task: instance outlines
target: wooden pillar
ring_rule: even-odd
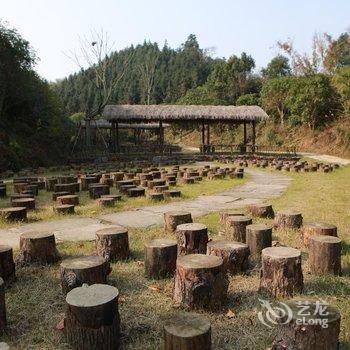
[[[162,154],[164,150],[164,135],[163,130],[164,132],[163,125],[163,124],[161,120],[159,122],[159,139],[160,149],[160,153]]]
[[[116,124],[113,120],[112,125],[112,136],[111,134],[112,142],[112,147],[113,153],[116,153]]]
[[[253,152],[255,152],[256,135],[255,121],[253,121],[252,124],[252,140]]]
[[[247,143],[247,126],[245,121],[243,125],[244,125],[244,145],[248,144]]]
[[[117,154],[120,151],[119,146],[119,127],[118,122],[115,122],[115,134],[116,150]]]
[[[207,128],[207,145],[210,145],[210,125],[208,121]]]
[[[202,145],[206,144],[205,143],[205,124],[203,120],[202,125]]]

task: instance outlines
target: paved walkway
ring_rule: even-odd
[[[0,244],[6,244],[14,247],[18,247],[19,237],[21,233],[33,230],[49,230],[54,232],[57,240],[62,241],[94,240],[96,230],[103,228],[109,225],[120,225],[133,228],[138,228],[143,229],[161,225],[163,224],[163,213],[168,211],[177,210],[186,210],[191,212],[193,217],[197,217],[222,210],[227,209],[235,209],[242,208],[250,204],[259,203],[271,198],[279,196],[284,192],[290,183],[291,179],[287,175],[273,174],[252,169],[246,169],[245,171],[250,174],[250,180],[245,184],[214,195],[200,196],[194,199],[169,203],[161,205],[148,206],[132,210],[103,215],[96,217],[81,217],[58,220],[26,224],[18,227],[5,230],[0,230]]]
[[[317,161],[333,163],[337,163],[343,165],[349,165],[350,163],[350,159],[347,159],[334,156],[327,155],[323,155],[312,153],[301,152],[300,154],[305,157],[311,158],[317,160]]]

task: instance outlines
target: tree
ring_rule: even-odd
[[[262,74],[264,78],[270,79],[282,77],[291,75],[291,69],[288,58],[282,55],[278,55],[272,59],[268,64],[266,68],[262,69]]]
[[[350,113],[350,67],[342,67],[337,70],[335,75],[333,76],[332,80],[335,87],[340,96],[343,109],[344,113]]]
[[[237,107],[238,106],[241,105],[251,105],[251,106],[260,104],[260,101],[259,94],[255,93],[249,93],[251,94],[247,94],[239,96],[236,102]]]

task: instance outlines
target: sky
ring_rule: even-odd
[[[228,57],[234,54],[239,55],[244,51],[252,55],[256,62],[257,70],[265,66],[278,52],[276,41],[281,40],[292,39],[297,49],[302,52],[309,52],[313,35],[317,32],[321,33],[326,32],[336,37],[341,33],[350,29],[350,0],[171,0],[0,0],[0,19],[16,29],[34,48],[40,60],[35,68],[41,76],[51,81],[64,77],[78,70],[77,65],[66,56],[79,49],[79,37],[89,36],[92,31],[106,31],[114,44],[114,48],[119,50],[132,44],[142,43],[145,39],[157,42],[162,46],[166,39],[170,47],[179,47],[191,33],[195,34],[202,48],[216,48],[212,57]]]

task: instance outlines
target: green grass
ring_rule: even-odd
[[[150,200],[146,197],[130,198],[123,196],[121,201],[117,202],[115,206],[108,208],[99,206],[97,200],[93,200],[89,198],[88,191],[82,191],[78,193],[80,205],[76,206],[74,216],[93,216],[120,211],[133,209],[145,206],[156,205],[160,203],[164,203],[178,201],[195,198],[201,195],[209,195],[226,190],[245,183],[249,178],[248,173],[244,179],[232,179],[228,178],[216,180],[209,180],[205,178],[200,182],[190,185],[181,184],[180,179],[176,187],[170,187],[170,189],[178,189],[182,191],[182,196],[178,198],[170,198],[160,202]],[[67,215],[62,215],[55,213],[53,209],[52,192],[48,192],[41,190],[36,198],[36,211],[28,211],[28,222],[55,220],[67,218]],[[6,228],[19,225],[22,223],[9,223],[0,219],[0,228]],[[0,199],[0,208],[9,207],[10,203],[8,198]],[[13,186],[10,182],[7,186],[7,192],[9,197],[13,192]],[[119,193],[114,186],[110,191],[111,194]],[[147,194],[151,190],[145,190]]]
[[[307,273],[307,255],[297,231],[274,230],[274,239],[303,250],[303,266],[305,281],[305,293],[307,298],[321,298],[338,307],[342,315],[340,342],[340,349],[350,349],[350,276],[349,221],[350,185],[350,166],[329,174],[314,173],[288,174],[293,180],[289,188],[284,195],[272,201],[275,210],[291,208],[302,211],[305,220],[322,221],[337,224],[339,231],[339,235],[344,242],[342,261],[344,273],[342,277],[313,277]],[[150,230],[129,230],[132,257],[128,261],[112,264],[113,271],[110,276],[110,283],[118,287],[121,293],[120,306],[123,340],[122,350],[150,350],[161,348],[163,319],[182,311],[171,299],[172,280],[152,281],[145,278],[143,274],[143,246],[145,241],[157,237],[164,237],[163,229],[159,228]],[[4,338],[13,349],[67,349],[62,332],[55,330],[56,323],[64,317],[64,298],[59,287],[59,263],[51,267],[24,267],[17,270],[17,282],[7,290],[7,306],[10,330]],[[258,321],[257,314],[260,306],[258,298],[262,297],[257,293],[259,282],[258,266],[253,266],[246,274],[230,277],[229,298],[224,308],[216,312],[201,311],[212,323],[213,349],[233,350],[232,349],[259,350],[268,348],[271,344],[274,336],[274,331],[265,327]],[[65,242],[57,246],[63,257],[94,253],[93,242],[81,242],[71,243]],[[213,213],[197,220],[207,225],[212,239],[223,238],[218,221],[218,213]],[[229,319],[225,316],[228,310],[235,312],[235,317]],[[159,292],[149,289],[150,284],[158,286]],[[253,220],[266,222],[271,224],[271,220]]]

